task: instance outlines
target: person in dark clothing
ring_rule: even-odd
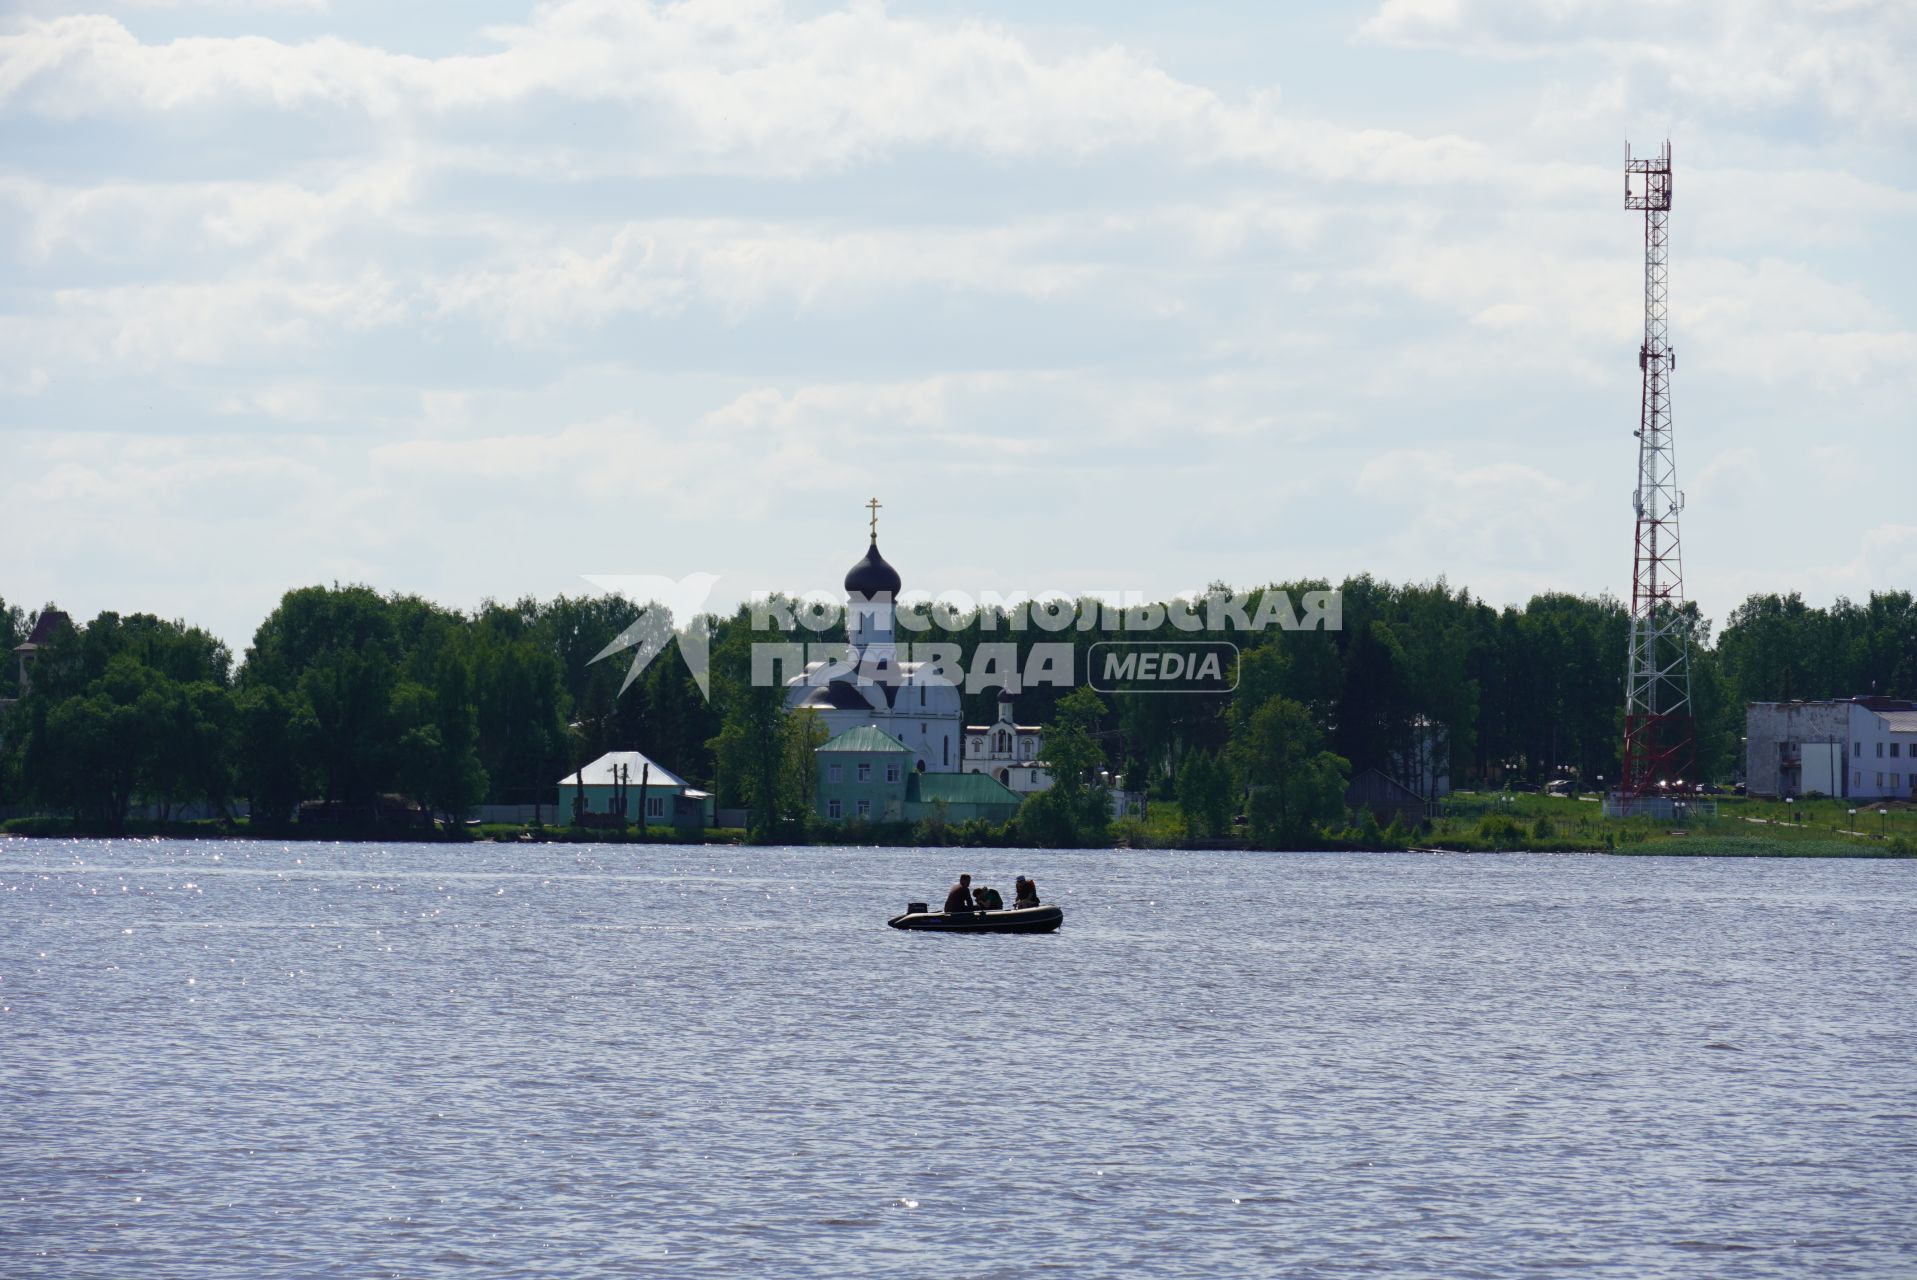
[[[961,874],[957,882],[948,892],[943,909],[946,913],[972,910],[974,906],[971,888],[971,875]]]
[[[1002,895],[995,889],[985,886],[981,886],[973,891],[974,904],[979,910],[1002,910],[1004,905]]]
[[[1038,892],[1035,882],[1029,878],[1021,875],[1015,880],[1015,893],[1014,908],[1019,909],[1039,906]]]

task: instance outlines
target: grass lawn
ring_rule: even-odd
[[[1791,802],[1718,796],[1716,816],[1694,814],[1682,825],[1651,820],[1606,818],[1596,796],[1576,799],[1532,793],[1458,792],[1449,797],[1427,828],[1389,846],[1512,851],[1594,851],[1638,855],[1853,857],[1917,856],[1917,807],[1904,802],[1869,805],[1835,800]],[[1139,847],[1178,847],[1186,843],[1184,821],[1175,801],[1155,801],[1144,821],[1119,824],[1120,841]]]

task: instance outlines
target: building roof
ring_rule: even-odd
[[[844,589],[850,595],[860,596],[869,601],[882,594],[895,600],[900,592],[902,582],[898,572],[881,556],[874,537],[865,556],[849,570],[844,580]]]
[[[986,725],[964,725],[965,733],[983,735],[992,730],[1008,727],[1005,721]],[[1039,734],[1043,732],[1043,726],[1015,724],[1008,726],[1018,734]]]
[[[1375,768],[1367,768],[1353,777],[1347,789],[1345,799],[1347,804],[1423,805],[1424,801],[1419,793]]]
[[[913,773],[908,777],[906,799],[913,802],[931,803],[943,800],[949,804],[996,804],[1019,805],[1021,797],[996,779],[984,773]]]
[[[676,774],[638,751],[616,751],[606,753],[583,768],[558,780],[558,786],[572,785],[583,777],[584,784],[607,786],[614,784],[616,767],[625,765],[627,784],[638,787],[643,777],[649,786],[685,788],[689,785]]]
[[[814,688],[799,705],[801,709],[816,710],[855,710],[868,711],[873,709],[873,703],[848,680],[836,679]]]
[[[1779,708],[1827,708],[1855,706],[1877,713],[1905,711],[1917,711],[1917,701],[1874,695],[1848,698],[1825,699],[1753,700],[1746,705]]]
[[[68,614],[63,611],[48,609],[39,614],[24,644],[38,646],[48,643],[61,631],[70,628],[72,624]]]
[[[844,731],[817,748],[817,752],[894,752],[912,754],[911,749],[902,742],[874,726],[868,725]]]
[[[1917,732],[1917,711],[1880,711],[1876,713],[1892,732]]]

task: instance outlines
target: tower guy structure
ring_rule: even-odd
[[[1642,378],[1637,481],[1632,500],[1636,515],[1632,596],[1629,630],[1622,771],[1618,792],[1620,811],[1628,814],[1641,799],[1695,786],[1695,745],[1688,649],[1690,621],[1685,615],[1679,519],[1685,500],[1677,485],[1669,378],[1676,362],[1668,332],[1668,225],[1673,193],[1672,152],[1668,140],[1656,157],[1633,158],[1627,145],[1625,208],[1644,213],[1644,331],[1639,356]]]

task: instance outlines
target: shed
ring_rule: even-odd
[[[1345,794],[1345,805],[1355,813],[1361,810],[1369,810],[1381,825],[1388,825],[1395,816],[1402,825],[1409,825],[1420,820],[1425,814],[1426,802],[1418,793],[1375,768],[1367,768],[1352,778]]]

